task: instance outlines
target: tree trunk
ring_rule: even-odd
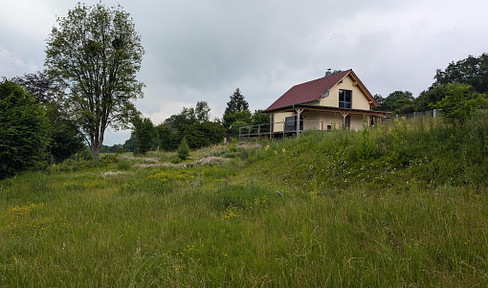
[[[101,145],[102,147],[101,142],[98,142],[97,140],[97,142],[91,145],[90,146],[90,147],[92,154],[95,165],[98,161],[100,156]]]

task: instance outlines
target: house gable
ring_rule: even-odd
[[[347,75],[333,87],[329,90],[329,95],[320,99],[317,104],[321,106],[339,107],[339,90],[348,90],[352,92],[351,103],[351,108],[354,109],[370,110],[371,106],[370,101],[363,91],[365,90],[359,88],[359,82],[354,79],[351,75]]]
[[[273,111],[280,110],[300,104],[306,104],[330,107],[339,107],[339,90],[343,89],[352,91],[352,104],[351,108],[355,109],[368,110],[378,105],[370,93],[352,70],[348,70],[329,75],[324,77],[300,84],[294,86],[285,93],[264,111],[269,113]]]

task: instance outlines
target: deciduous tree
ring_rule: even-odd
[[[48,74],[57,85],[65,89],[67,95],[63,99],[64,108],[78,125],[90,147],[94,160],[98,160],[101,147],[103,143],[105,130],[109,125],[114,128],[127,127],[136,110],[132,101],[141,96],[143,84],[136,79],[136,74],[140,69],[144,52],[140,37],[136,31],[130,15],[119,6],[108,8],[101,3],[91,6],[79,3],[74,9],[69,11],[66,17],[57,18],[58,25],[54,27],[47,41],[46,58],[45,63]]]
[[[270,122],[270,116],[262,112],[262,110],[255,110],[251,117],[251,124],[254,125],[261,124],[265,124]]]
[[[55,162],[61,162],[78,152],[85,147],[83,138],[74,121],[70,120],[69,116],[59,105],[58,100],[63,98],[61,89],[53,84],[46,74],[40,71],[36,73],[25,74],[24,76],[14,78],[15,82],[20,84],[23,88],[31,92],[36,101],[36,104],[44,109],[49,120],[50,127],[49,134],[50,141],[48,147],[48,151],[54,158]]]
[[[195,108],[195,115],[198,122],[201,123],[209,121],[209,113],[211,110],[211,109],[206,101],[198,101]]]
[[[466,84],[454,84],[448,84],[447,88],[448,92],[446,97],[445,97],[434,106],[437,109],[441,109],[443,118],[445,122],[459,125],[463,125],[475,111],[481,108],[488,108],[488,100],[487,95],[474,92],[471,86]]]
[[[439,69],[436,72],[434,86],[453,83],[461,83],[469,85],[472,87],[473,91],[480,93],[488,93],[488,54],[485,53],[478,57],[469,56],[465,59],[455,62],[451,62],[444,71]]]
[[[389,111],[397,113],[401,113],[402,109],[406,106],[410,106],[415,103],[414,102],[414,98],[411,92],[407,91],[395,91],[391,93],[390,93],[387,98],[386,97],[382,105],[385,111]]]
[[[431,87],[427,90],[421,92],[420,94],[415,100],[416,111],[425,111],[432,110],[435,105],[445,97],[447,96],[448,92],[448,84],[442,84],[440,85],[436,85]]]
[[[55,86],[46,73],[39,71],[39,72],[26,74],[22,76],[16,77],[12,80],[31,92],[35,99],[37,103],[50,103],[55,102],[57,98],[61,95],[62,91],[59,87]]]

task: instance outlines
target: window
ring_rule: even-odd
[[[285,122],[285,131],[292,131],[296,130],[296,126],[295,121],[296,117],[286,117]]]
[[[344,90],[340,89],[339,92],[339,107],[342,108],[352,108],[352,90]]]
[[[286,117],[285,122],[285,132],[296,131],[296,117],[294,116],[290,117]],[[300,119],[300,130],[303,130],[303,116],[301,116]]]

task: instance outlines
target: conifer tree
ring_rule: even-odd
[[[250,113],[249,108],[249,104],[244,98],[239,88],[236,89],[232,96],[230,96],[230,100],[227,104],[223,117],[223,123],[224,127],[228,129],[237,119],[244,122],[249,122],[251,113]],[[244,113],[244,116],[247,116],[249,114],[249,119],[243,119],[237,115],[241,115],[245,111],[249,112],[249,113]]]

